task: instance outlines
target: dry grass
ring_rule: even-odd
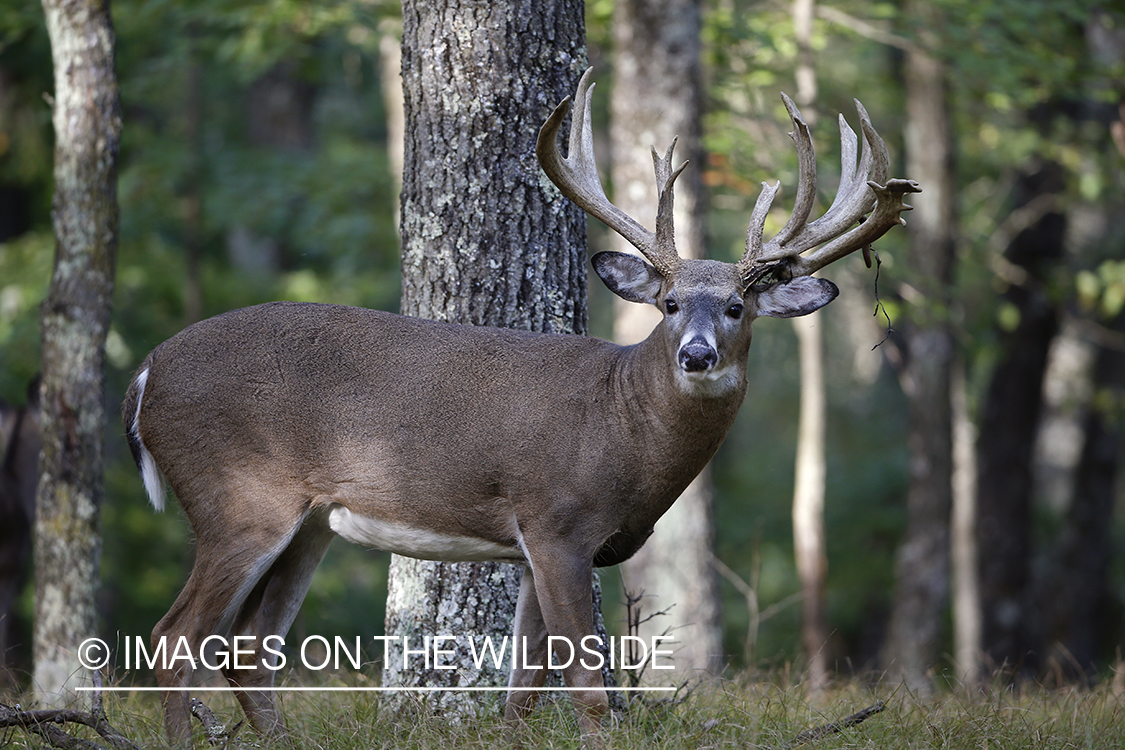
[[[652,700],[632,700],[626,713],[605,727],[607,748],[792,748],[803,731],[839,720],[877,702],[885,702],[886,708],[863,723],[800,746],[822,748],[939,748],[985,750],[1009,748],[1064,749],[1125,747],[1125,698],[1108,685],[1091,689],[998,688],[969,692],[943,692],[925,698],[901,688],[846,683],[836,687],[816,702],[808,700],[801,688],[755,677],[697,685],[684,702],[672,706]],[[421,703],[400,712],[383,696],[366,693],[287,693],[281,701],[294,741],[285,748],[348,750],[360,748],[445,749],[508,747],[511,739],[499,717],[499,696],[472,697],[483,715],[477,720],[459,722],[427,712]],[[158,698],[152,694],[107,695],[106,710],[111,722],[143,748],[163,747]],[[568,700],[542,704],[519,735],[523,747],[579,748],[577,729]],[[242,717],[231,696],[211,695],[206,700],[221,720],[235,725]],[[18,731],[0,730],[0,746],[41,747]],[[238,733],[230,747],[273,747],[248,729]],[[93,734],[75,729],[76,734],[96,741]],[[198,746],[204,746],[202,731],[198,734]]]

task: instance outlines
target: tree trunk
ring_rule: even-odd
[[[952,443],[951,380],[954,352],[948,320],[949,289],[954,257],[955,218],[951,128],[945,65],[920,47],[907,52],[905,63],[907,173],[923,185],[924,192],[915,197],[909,221],[909,262],[913,277],[928,307],[914,310],[906,341],[906,357],[901,379],[909,400],[909,480],[906,535],[896,555],[895,590],[884,661],[888,674],[915,689],[928,689],[927,671],[936,663],[949,588],[950,520],[952,501]],[[936,29],[940,23],[940,11],[922,2],[908,3],[908,13],[923,29]]]
[[[1066,514],[1055,565],[1040,599],[1040,607],[1049,620],[1048,640],[1052,658],[1063,673],[1078,677],[1096,678],[1101,643],[1112,599],[1107,585],[1111,557],[1114,508],[1122,443],[1120,405],[1125,402],[1125,351],[1099,345],[1093,370],[1093,394],[1083,421],[1083,445],[1074,477],[1074,494]],[[1116,332],[1125,332],[1125,315],[1119,315],[1113,326]]]
[[[107,2],[43,0],[51,42],[55,81],[53,119],[56,136],[53,217],[56,241],[56,257],[50,287],[42,308],[41,412],[42,448],[35,531],[35,579],[34,684],[40,700],[48,704],[66,700],[81,671],[76,656],[81,641],[96,634],[95,594],[100,554],[99,519],[103,495],[104,351],[113,292],[118,220],[116,192],[116,160],[121,125],[118,89],[114,69],[114,38]]]
[[[792,514],[795,560],[802,591],[802,617],[801,638],[807,659],[807,685],[811,696],[819,697],[828,682],[828,632],[825,596],[827,561],[824,510],[826,487],[826,386],[825,382],[822,327],[823,315],[818,311],[792,320],[799,344],[801,395]],[[816,124],[817,82],[811,43],[812,25],[815,14],[815,0],[794,0],[791,10],[799,57],[795,72],[797,101],[810,128]]]
[[[581,211],[548,185],[536,162],[534,146],[539,127],[562,98],[572,95],[585,65],[583,6],[576,0],[555,3],[410,0],[404,3],[402,64],[405,117],[404,178],[402,196],[402,313],[446,321],[554,332],[584,333],[586,328],[585,255],[585,220]],[[410,636],[412,648],[424,634],[509,636],[521,569],[513,565],[433,563],[395,556],[391,563],[386,628],[387,636]],[[384,674],[387,685],[446,685],[503,684],[505,675],[459,663],[451,670],[402,669],[402,655]],[[441,703],[472,714],[476,706],[453,700],[455,694],[445,694]]]
[[[1000,354],[983,403],[980,427],[978,496],[979,500],[978,535],[983,651],[990,667],[1030,675],[1039,667],[1042,622],[1034,598],[1031,571],[1032,466],[1049,348],[1059,326],[1058,314],[1046,288],[1053,266],[1062,258],[1066,216],[1053,210],[1015,237],[1005,254],[1009,262],[1028,271],[1023,284],[1010,286],[1003,297],[1018,313],[1018,324],[1000,335]],[[1016,203],[1021,207],[1038,196],[1063,190],[1061,169],[1049,163],[1037,171],[1021,176]]]
[[[674,222],[677,230],[677,247],[682,257],[704,257],[701,124],[700,118],[702,94],[700,50],[701,13],[699,0],[623,0],[615,4],[613,21],[615,68],[611,105],[614,201],[621,210],[649,227],[654,226],[657,196],[650,146],[663,152],[677,135],[676,161],[690,160],[692,164],[676,182]],[[676,639],[673,671],[647,674],[648,679],[671,679],[678,682],[692,673],[717,673],[721,666],[721,630],[716,579],[711,563],[713,536],[710,471],[706,468],[677,500],[640,551],[622,567],[626,588],[632,594],[642,594],[640,619],[663,613],[641,624],[637,634],[646,639],[667,632]],[[661,318],[656,308],[615,299],[615,340],[629,345],[644,339]],[[614,233],[613,250],[636,253],[628,242]]]

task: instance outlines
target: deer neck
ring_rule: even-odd
[[[678,376],[673,345],[662,322],[644,342],[622,350],[615,378],[615,395],[621,407],[620,418],[631,433],[642,436],[645,449],[671,470],[689,474],[683,486],[710,460],[732,425],[746,393],[745,368],[749,342],[731,355],[739,373],[729,387],[720,390],[708,388],[686,389]]]
[[[620,507],[623,522],[604,542],[593,559],[597,566],[615,565],[630,557],[652,532],[654,525],[707,464],[730,429],[746,391],[745,374],[737,379],[736,386],[722,393],[686,391],[677,380],[675,358],[668,355],[671,350],[662,324],[643,343],[620,349],[611,378],[611,397],[616,404],[616,438],[613,445],[621,447],[621,454],[612,457],[619,473],[619,486],[628,487],[628,507]],[[744,366],[746,354],[738,353]]]

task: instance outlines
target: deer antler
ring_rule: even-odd
[[[756,203],[748,227],[745,253],[738,264],[743,280],[748,286],[786,261],[789,277],[805,276],[873,242],[896,224],[906,224],[899,215],[912,207],[903,203],[903,195],[922,191],[913,180],[888,179],[889,157],[885,144],[872,125],[867,112],[859,101],[855,100],[864,138],[864,149],[857,169],[858,139],[843,117],[839,117],[842,150],[840,184],[831,207],[817,220],[806,224],[816,191],[815,155],[808,127],[796,106],[785,94],[781,95],[796,130],[790,134],[798,147],[799,179],[794,209],[787,223],[773,239],[763,244],[762,236],[765,219],[779,186],[763,183],[763,190]],[[800,254],[827,242],[806,257]]]
[[[597,172],[594,154],[591,120],[591,93],[595,84],[588,81],[592,68],[584,72],[574,97],[576,107],[572,119],[567,158],[563,158],[558,147],[558,132],[570,107],[570,97],[564,99],[556,108],[540,130],[536,147],[538,159],[545,172],[567,198],[603,222],[637,248],[663,276],[670,276],[681,261],[674,244],[673,210],[673,184],[688,162],[672,171],[671,163],[675,140],[662,158],[652,149],[659,198],[655,233],[649,231],[610,202],[606,196]]]

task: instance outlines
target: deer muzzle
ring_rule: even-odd
[[[684,371],[689,373],[709,371],[718,361],[718,352],[701,336],[697,336],[689,341],[680,348],[678,354],[678,360],[681,367]]]

